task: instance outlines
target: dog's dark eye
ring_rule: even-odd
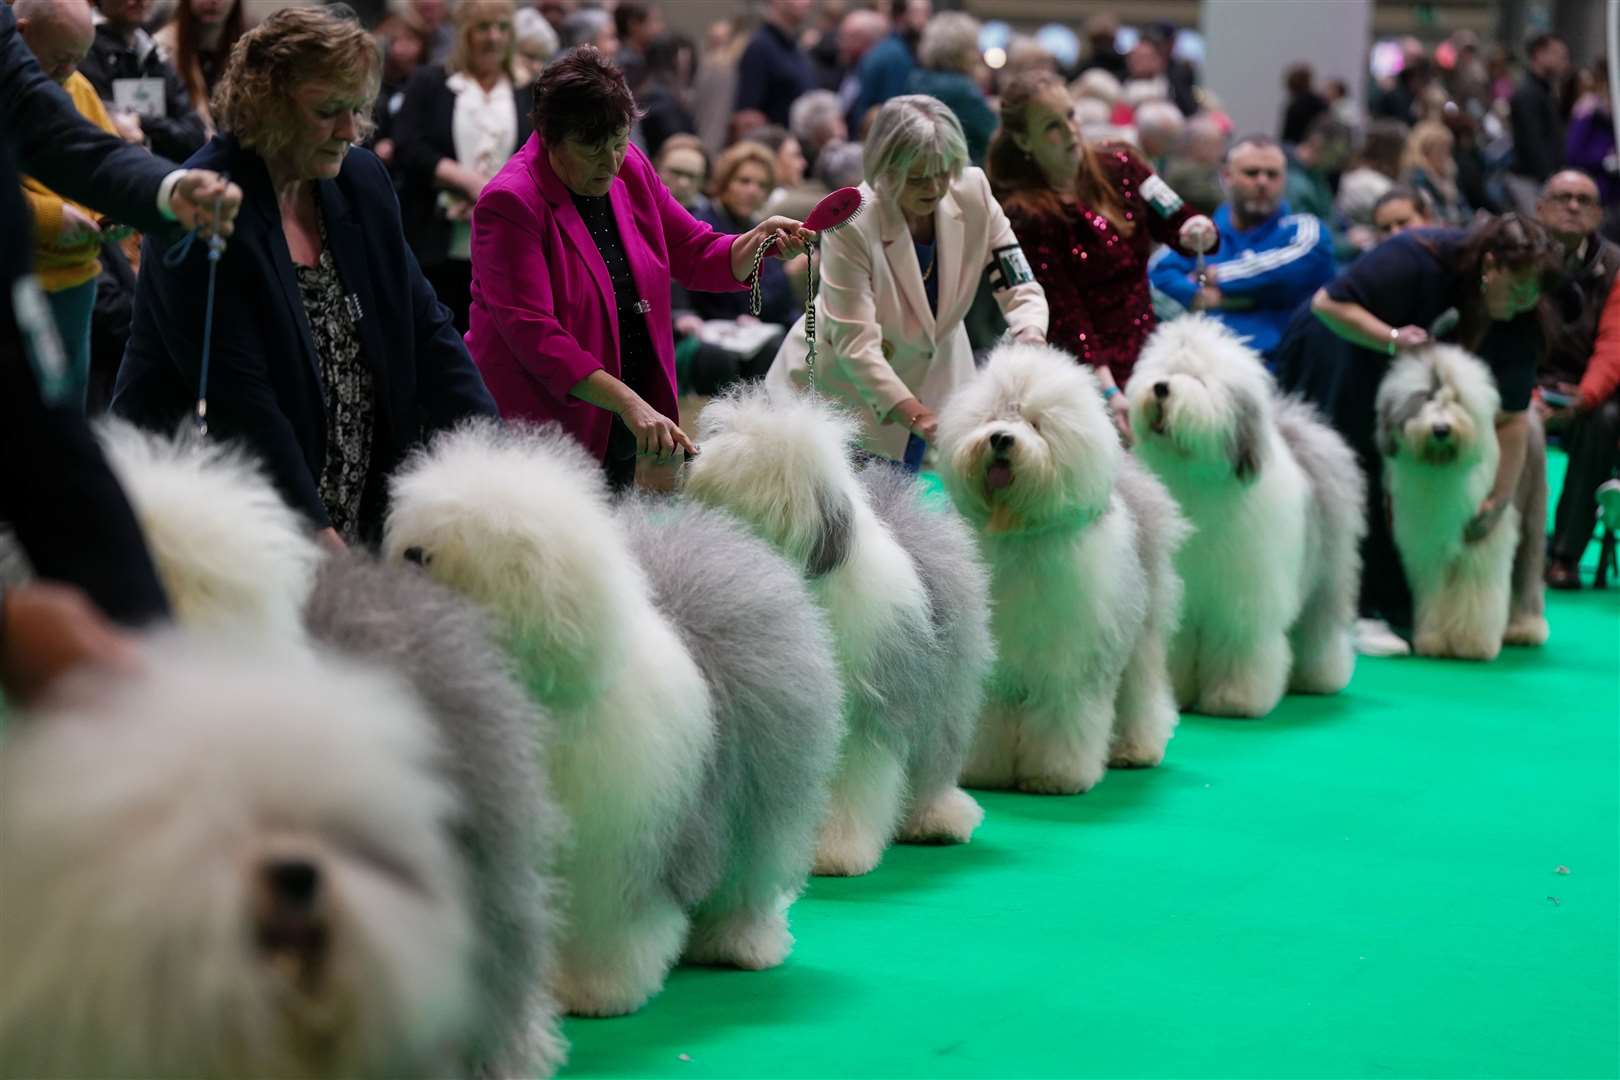
[[[409,547],[403,553],[403,557],[406,561],[424,567],[430,564],[433,556],[420,547]]]
[[[1041,428],[1040,422],[1038,417],[1027,418],[1029,425],[1034,431],[1039,432]]]

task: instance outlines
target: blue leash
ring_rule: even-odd
[[[197,402],[194,418],[197,434],[205,438],[208,433],[207,418],[207,391],[211,353],[212,329],[214,317],[217,268],[226,243],[216,228],[222,209],[223,192],[215,199],[213,220],[216,229],[208,241],[208,272],[205,314]],[[196,230],[192,230],[164,256],[164,265],[171,269],[177,268],[189,254],[197,235]]]

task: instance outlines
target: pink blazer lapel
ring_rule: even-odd
[[[612,332],[611,341],[619,341],[617,310],[610,276],[595,243],[574,204],[570,192],[550,166],[543,142],[536,135],[531,137],[532,152],[528,167],[540,191],[550,205],[563,235],[574,249],[580,264],[587,269],[598,290],[607,313]],[[626,236],[622,212],[620,218],[621,237]],[[622,181],[615,180],[614,191],[622,187]],[[633,247],[626,242],[627,254],[633,253]],[[573,274],[573,268],[564,271]],[[615,201],[616,213],[620,209]]]

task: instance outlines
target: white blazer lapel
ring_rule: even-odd
[[[971,271],[966,264],[967,253],[964,249],[965,228],[962,208],[956,200],[954,190],[948,190],[935,211],[936,272],[940,275],[938,285],[939,307],[941,312],[956,311],[960,300],[959,291],[963,286],[963,276]],[[977,281],[972,286],[976,292]]]
[[[911,308],[919,324],[924,327],[932,340],[935,333],[935,318],[927,299],[914,246],[902,212],[896,207],[886,202],[880,205],[880,239],[891,276],[899,291]]]

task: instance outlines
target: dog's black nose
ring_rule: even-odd
[[[1156,398],[1163,399],[1168,397],[1170,392],[1170,387],[1168,381],[1159,381],[1154,384],[1153,391]]]
[[[319,891],[320,873],[314,864],[303,859],[287,858],[267,862],[262,870],[265,883],[271,895],[278,904],[289,910],[306,911],[313,907]]]
[[[426,563],[426,555],[424,549],[420,547],[409,547],[403,553],[403,558],[407,561],[423,567]]]
[[[1441,441],[1448,439],[1451,432],[1451,428],[1449,424],[1440,423],[1434,425],[1432,430],[1434,438]]]
[[[995,432],[990,435],[989,442],[993,452],[1002,453],[1012,446],[1015,440],[1012,434],[1004,432]]]

